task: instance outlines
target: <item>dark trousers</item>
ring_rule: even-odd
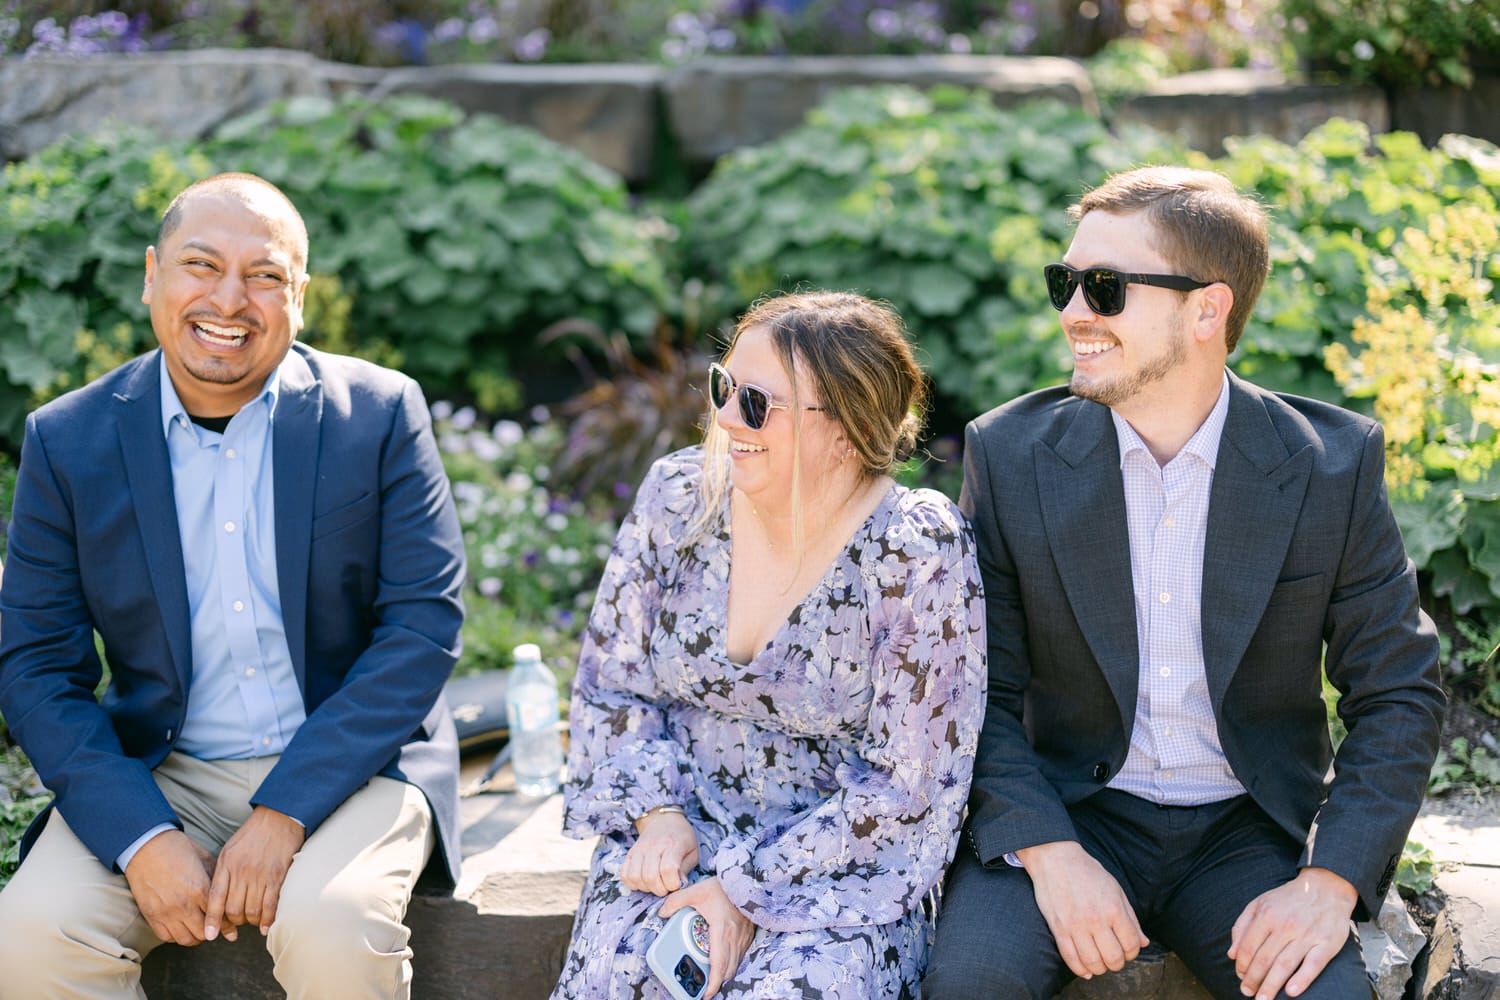
[[[1232,926],[1247,904],[1262,893],[1295,878],[1301,848],[1247,796],[1197,807],[1159,806],[1127,793],[1105,789],[1069,810],[1082,846],[1119,882],[1148,938],[1175,952],[1217,999],[1242,1000],[1233,961],[1227,957]],[[1035,901],[1029,875],[1004,863],[984,868],[966,836],[947,877],[923,994],[924,1000],[1051,1000],[1073,976],[1060,957],[1052,935]],[[1367,1000],[1372,994],[1356,935],[1352,933],[1341,950],[1300,1000]]]

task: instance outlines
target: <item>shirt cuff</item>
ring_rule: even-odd
[[[159,834],[166,831],[176,829],[175,825],[168,823],[164,823],[151,828],[128,846],[116,859],[116,869],[123,874],[128,864],[145,844]]]
[[[1015,868],[1025,868],[1015,851],[1011,852],[1007,852],[1003,855],[1003,859],[1008,866]]]

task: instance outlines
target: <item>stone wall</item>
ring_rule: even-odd
[[[700,173],[726,151],[771,139],[795,126],[820,98],[837,87],[874,83],[947,84],[987,90],[1000,105],[1045,96],[1096,111],[1099,104],[1080,64],[1066,59],[974,56],[738,58],[707,59],[676,69],[642,65],[473,65],[382,70],[324,62],[298,52],[271,50],[200,50],[145,55],[0,59],[0,158],[17,160],[66,135],[95,133],[114,127],[141,126],[174,137],[205,136],[221,123],[274,99],[305,95],[335,97],[346,92],[426,94],[536,128],[640,185],[656,174],[661,149],[674,150],[691,173]],[[1112,111],[1117,121],[1142,122],[1177,134],[1194,147],[1217,154],[1226,136],[1255,133],[1293,142],[1332,116],[1357,117],[1377,133],[1394,127],[1417,130],[1429,143],[1453,130],[1500,141],[1500,80],[1482,80],[1472,92],[1442,91],[1404,96],[1393,102],[1373,88],[1306,86],[1247,71],[1216,71],[1172,78],[1152,93],[1124,101]]]

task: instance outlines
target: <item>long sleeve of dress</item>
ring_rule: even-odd
[[[905,517],[867,550],[861,562],[870,663],[835,668],[868,668],[874,688],[867,726],[856,751],[835,769],[836,792],[809,810],[746,834],[730,834],[717,850],[714,864],[727,896],[757,925],[777,932],[884,923],[900,919],[937,882],[956,845],[983,710],[985,626],[981,588],[971,534],[954,506],[935,497],[909,506]]]
[[[694,471],[677,456],[670,456],[653,466],[618,534],[597,593],[581,649],[570,714],[569,780],[564,795],[564,830],[579,838],[626,831],[634,819],[662,803],[687,803],[694,784],[684,748],[667,734],[663,704],[649,656],[649,631],[659,611],[665,576],[669,572],[677,543],[672,534],[681,532],[686,521],[678,507],[692,503]]]

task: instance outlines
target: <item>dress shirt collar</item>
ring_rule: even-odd
[[[1229,381],[1227,372],[1222,376],[1221,390],[1210,413],[1174,459],[1183,454],[1193,454],[1203,461],[1210,470],[1214,469],[1228,410],[1229,394]],[[1120,460],[1122,469],[1128,455],[1133,451],[1140,450],[1150,454],[1146,444],[1127,420],[1111,409],[1110,413],[1117,433]]]
[[[169,375],[164,355],[159,360],[159,372],[162,422],[164,436],[170,436],[170,430],[173,420],[179,416],[190,422],[191,418],[186,412],[176,392]],[[266,401],[265,411],[268,419],[273,416],[279,395],[280,379],[282,367],[288,362],[284,358],[282,362],[267,378],[260,394],[246,404],[242,409],[262,400]]]

